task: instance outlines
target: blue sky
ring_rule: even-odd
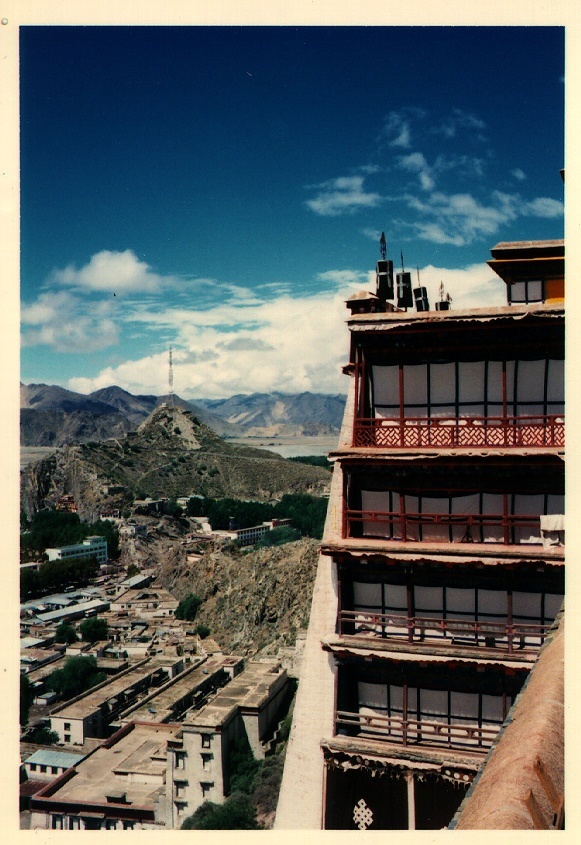
[[[134,393],[166,393],[168,345],[173,345],[175,391],[192,399],[268,390],[346,392],[347,386],[340,370],[348,351],[344,301],[359,288],[372,289],[380,232],[385,230],[389,257],[419,271],[433,298],[442,279],[456,307],[502,303],[503,288],[484,264],[497,241],[563,237],[563,190],[558,170],[564,166],[564,30],[556,27],[24,27],[20,29],[21,117],[21,381],[59,384],[84,393],[116,383]]]

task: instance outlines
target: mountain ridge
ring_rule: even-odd
[[[345,401],[343,394],[321,394],[309,392],[293,394],[276,391],[271,393],[237,394],[231,397],[217,400],[203,399],[190,401],[177,396],[156,396],[152,394],[134,395],[115,385],[100,389],[90,394],[79,394],[59,386],[32,383],[27,385],[21,384],[21,418],[20,422],[21,444],[25,446],[63,446],[69,444],[103,440],[110,436],[123,436],[137,428],[155,408],[165,403],[191,410],[199,420],[212,428],[221,436],[231,438],[242,438],[246,436],[307,436],[333,434],[340,430]]]

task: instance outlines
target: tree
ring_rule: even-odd
[[[20,677],[20,725],[22,726],[26,725],[28,721],[29,711],[35,697],[32,685],[27,675],[21,674]]]
[[[183,511],[182,507],[178,505],[176,499],[170,499],[167,503],[165,507],[165,512],[170,516],[176,517],[180,517],[183,515]]]
[[[181,601],[175,611],[175,617],[178,619],[188,621],[193,621],[202,602],[202,599],[198,596],[194,594],[191,594]]]
[[[226,829],[233,830],[259,830],[263,828],[256,822],[256,811],[247,795],[240,793],[234,793],[221,806],[211,802],[204,802],[193,815],[186,819],[182,825],[181,830],[189,830],[193,829],[210,830]]]
[[[105,673],[98,671],[96,658],[92,656],[76,656],[67,659],[64,666],[60,669],[54,671],[47,679],[47,686],[63,698],[68,699],[80,694],[107,679]]]
[[[130,578],[140,573],[140,569],[139,568],[135,563],[130,563],[127,569],[127,577]]]
[[[53,745],[59,742],[59,734],[44,726],[37,726],[25,736],[25,740],[28,742],[41,745]]]
[[[69,623],[65,622],[61,622],[56,629],[55,638],[55,642],[60,643],[71,644],[76,642],[78,638],[74,627]]]
[[[205,639],[210,635],[211,631],[209,627],[203,623],[199,623],[194,629],[194,634],[198,635],[201,639]]]
[[[84,620],[79,627],[83,640],[91,643],[108,639],[108,625],[106,620],[95,617]]]
[[[242,737],[234,742],[231,748],[229,761],[230,765],[229,792],[251,794],[255,785],[255,778],[261,764],[254,757],[248,741],[246,737]]]
[[[256,545],[259,547],[269,547],[282,545],[286,543],[295,541],[301,538],[300,532],[296,529],[289,526],[279,526],[267,532]]]

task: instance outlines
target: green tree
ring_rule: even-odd
[[[55,638],[55,642],[60,643],[71,644],[76,642],[78,638],[74,626],[66,622],[61,622],[56,629]]]
[[[84,620],[79,627],[83,640],[91,643],[108,639],[108,625],[106,620],[97,617],[93,617]]]
[[[264,759],[262,766],[257,774],[256,783],[252,797],[253,802],[257,809],[262,814],[267,814],[276,810],[282,777],[284,764],[284,755],[280,754],[275,754]]]
[[[35,697],[32,685],[27,675],[21,673],[20,678],[20,725],[22,726],[26,725],[28,721],[29,711]]]
[[[198,596],[194,594],[191,594],[181,601],[175,611],[175,617],[178,619],[188,621],[193,621],[202,602],[202,599]]]
[[[165,508],[165,512],[169,515],[175,517],[180,517],[183,515],[183,511],[182,507],[178,505],[175,499],[170,499],[167,503]]]
[[[55,745],[59,740],[59,735],[57,732],[53,731],[46,727],[37,726],[26,735],[26,741],[32,743],[42,745]]]
[[[200,622],[194,629],[194,633],[202,639],[206,638],[211,634],[211,629],[206,625]]]
[[[230,750],[229,761],[230,765],[229,792],[251,794],[255,785],[255,778],[261,764],[254,757],[248,741],[246,737],[242,737],[234,742]]]
[[[47,686],[63,698],[68,699],[80,694],[107,679],[105,673],[98,671],[96,658],[92,656],[76,656],[67,659],[64,666],[60,669],[54,671],[47,679]]]
[[[279,526],[266,533],[257,544],[258,547],[264,547],[279,546],[300,539],[301,535],[298,530],[289,526]]]
[[[140,573],[140,569],[139,568],[135,563],[130,563],[127,569],[127,577],[130,578]]]
[[[181,830],[187,830],[195,829],[208,830],[228,829],[233,830],[262,830],[256,819],[256,811],[247,795],[239,793],[234,793],[221,806],[211,802],[204,802],[193,815],[186,819],[182,825]]]

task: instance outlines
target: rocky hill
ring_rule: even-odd
[[[297,631],[307,627],[317,562],[318,541],[307,538],[278,547],[259,549],[250,551],[209,547],[192,548],[182,542],[189,530],[187,520],[163,517],[158,520],[148,520],[148,537],[122,538],[122,562],[128,565],[132,562],[142,569],[152,568],[157,574],[157,582],[180,600],[192,593],[200,596],[203,601],[195,621],[208,626],[212,636],[224,650],[241,654],[250,654],[260,650],[275,653],[280,646],[294,646]]]
[[[177,407],[160,406],[129,436],[59,448],[48,458],[29,464],[22,474],[21,502],[28,516],[43,507],[53,505],[63,494],[73,494],[81,519],[93,521],[99,513],[110,508],[126,509],[135,498],[151,497],[155,498],[194,495],[273,501],[288,493],[327,494],[330,478],[327,470],[286,460],[272,452],[227,443],[192,413]]]
[[[69,444],[103,440],[109,437],[121,437],[133,430],[150,415],[155,408],[167,402],[168,397],[149,395],[134,395],[116,386],[105,388],[86,395],[67,390],[58,386],[41,384],[20,385],[20,438],[22,446],[63,446]],[[241,436],[241,429],[211,412],[178,397],[173,397],[173,404],[193,412],[199,420],[212,428],[221,436]]]
[[[41,384],[21,384],[21,408],[20,437],[22,446],[61,446],[123,436],[137,427],[156,407],[168,402],[168,396],[133,395],[119,387],[112,386],[84,395],[56,386]],[[238,395],[226,399],[189,401],[175,396],[172,404],[193,412],[199,420],[209,426],[221,436],[229,438],[287,436],[311,436],[333,434],[340,430],[345,402],[345,396],[309,393],[287,394],[277,393]]]

